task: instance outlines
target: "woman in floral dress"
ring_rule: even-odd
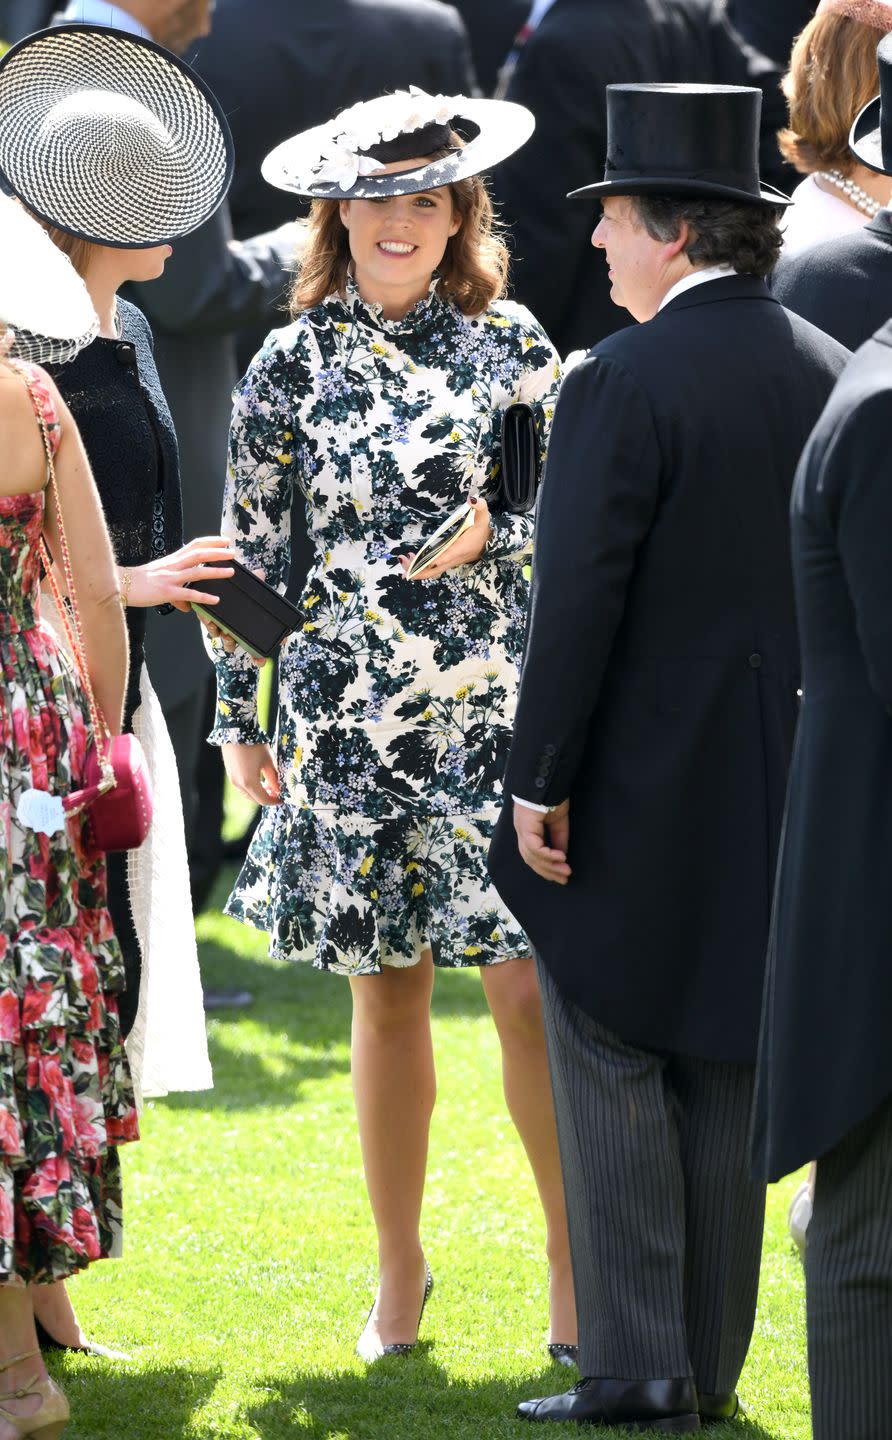
[[[86,316],[81,341],[88,343],[96,320],[81,282],[40,229],[12,201],[0,196],[0,432],[4,444],[0,476],[0,859],[0,1440],[33,1434],[52,1440],[61,1434],[68,1417],[67,1400],[48,1378],[37,1348],[30,1286],[65,1278],[115,1250],[120,1239],[121,1185],[117,1146],[138,1137],[132,1087],[120,1033],[115,995],[124,980],[121,956],[107,911],[105,861],[85,846],[82,816],[65,820],[61,798],[82,787],[89,709],[79,681],[40,616],[40,539],[44,536],[56,558],[61,549],[44,436],[53,455],[96,702],[113,731],[120,729],[127,665],[126,637],[113,559],[99,501],[76,428],[50,379],[36,366],[9,358],[12,345],[19,354],[63,358],[79,345],[40,343],[33,332],[38,321],[63,327],[80,291]]]
[[[499,469],[501,411],[517,399],[531,404],[544,439],[560,381],[557,356],[530,313],[502,299],[507,259],[478,169],[515,149],[528,135],[532,118],[519,107],[410,93],[366,103],[281,147],[264,164],[267,179],[315,197],[293,300],[294,324],[271,335],[236,393],[224,525],[241,559],[282,590],[289,576],[291,499],[302,491],[316,557],[299,601],[303,627],[281,649],[277,756],[257,720],[257,671],[245,655],[216,645],[220,704],[214,733],[234,785],[266,808],[227,911],[270,934],[270,953],[349,976],[353,997],[353,1077],[367,1185],[378,1232],[381,1286],[358,1349],[367,1358],[412,1346],[431,1281],[418,1232],[435,1085],[428,1012],[435,968],[478,967],[502,1043],[507,1100],[534,1169],[546,1214],[554,1349],[570,1360],[575,1324],[564,1206],[538,995],[527,939],[490,884],[485,863],[510,739],[528,596],[522,568],[531,548],[533,516],[499,512],[477,497],[473,522],[437,564],[408,579],[409,557],[447,515],[487,486]]]

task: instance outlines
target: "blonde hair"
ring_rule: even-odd
[[[778,142],[783,155],[801,174],[835,168],[848,175],[858,163],[847,146],[851,127],[860,110],[880,92],[876,54],[878,39],[876,28],[839,14],[827,13],[814,17],[801,32],[792,51],[790,67],[781,84],[789,107],[789,127],[778,134]]]
[[[454,210],[462,220],[457,233],[449,238],[439,269],[438,293],[468,315],[480,314],[506,291],[509,257],[486,185],[479,175],[452,182],[449,186]],[[344,295],[351,261],[348,232],[340,218],[340,201],[316,198],[303,225],[305,238],[300,254],[300,265],[289,300],[293,318],[320,303],[329,295]]]

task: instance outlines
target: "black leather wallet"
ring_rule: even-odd
[[[541,473],[541,447],[533,408],[524,402],[514,402],[504,409],[502,417],[501,440],[501,469],[498,494],[494,497],[496,506],[510,513],[523,514],[531,510],[535,503]]]
[[[226,561],[235,571],[232,577],[187,582],[186,588],[194,588],[220,597],[217,606],[206,607],[196,603],[192,608],[234,639],[249,653],[257,658],[270,658],[282,641],[300,625],[302,619],[299,610],[272,587],[256,576],[237,560]]]

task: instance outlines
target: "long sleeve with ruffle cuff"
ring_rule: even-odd
[[[273,332],[235,391],[221,532],[232,540],[237,559],[284,594],[288,581],[291,548],[290,515],[300,445],[292,418],[293,395],[288,376],[294,349],[284,350],[282,338],[290,332]],[[226,653],[221,640],[205,640],[216,670],[218,699],[215,725],[207,740],[212,744],[271,744],[258,719],[259,669],[242,649]]]
[[[208,744],[219,745],[230,743],[251,744],[271,744],[271,738],[259,724],[258,709],[259,671],[249,657],[238,651],[228,655],[223,648],[222,641],[213,641],[207,643],[214,661],[217,678],[217,707],[214,727],[208,738]]]

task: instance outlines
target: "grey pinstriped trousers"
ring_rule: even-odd
[[[892,1433],[892,1097],[819,1160],[813,1214],[807,1233],[806,1264],[809,1369],[811,1386],[814,1440],[888,1440]]]
[[[691,1377],[704,1394],[734,1390],[746,1357],[756,1311],[766,1187],[749,1178],[749,1125],[754,1075],[753,1068],[648,1053],[626,1045],[565,998],[542,963],[538,964],[565,1189],[579,1327],[579,1366],[581,1375],[635,1380]]]

